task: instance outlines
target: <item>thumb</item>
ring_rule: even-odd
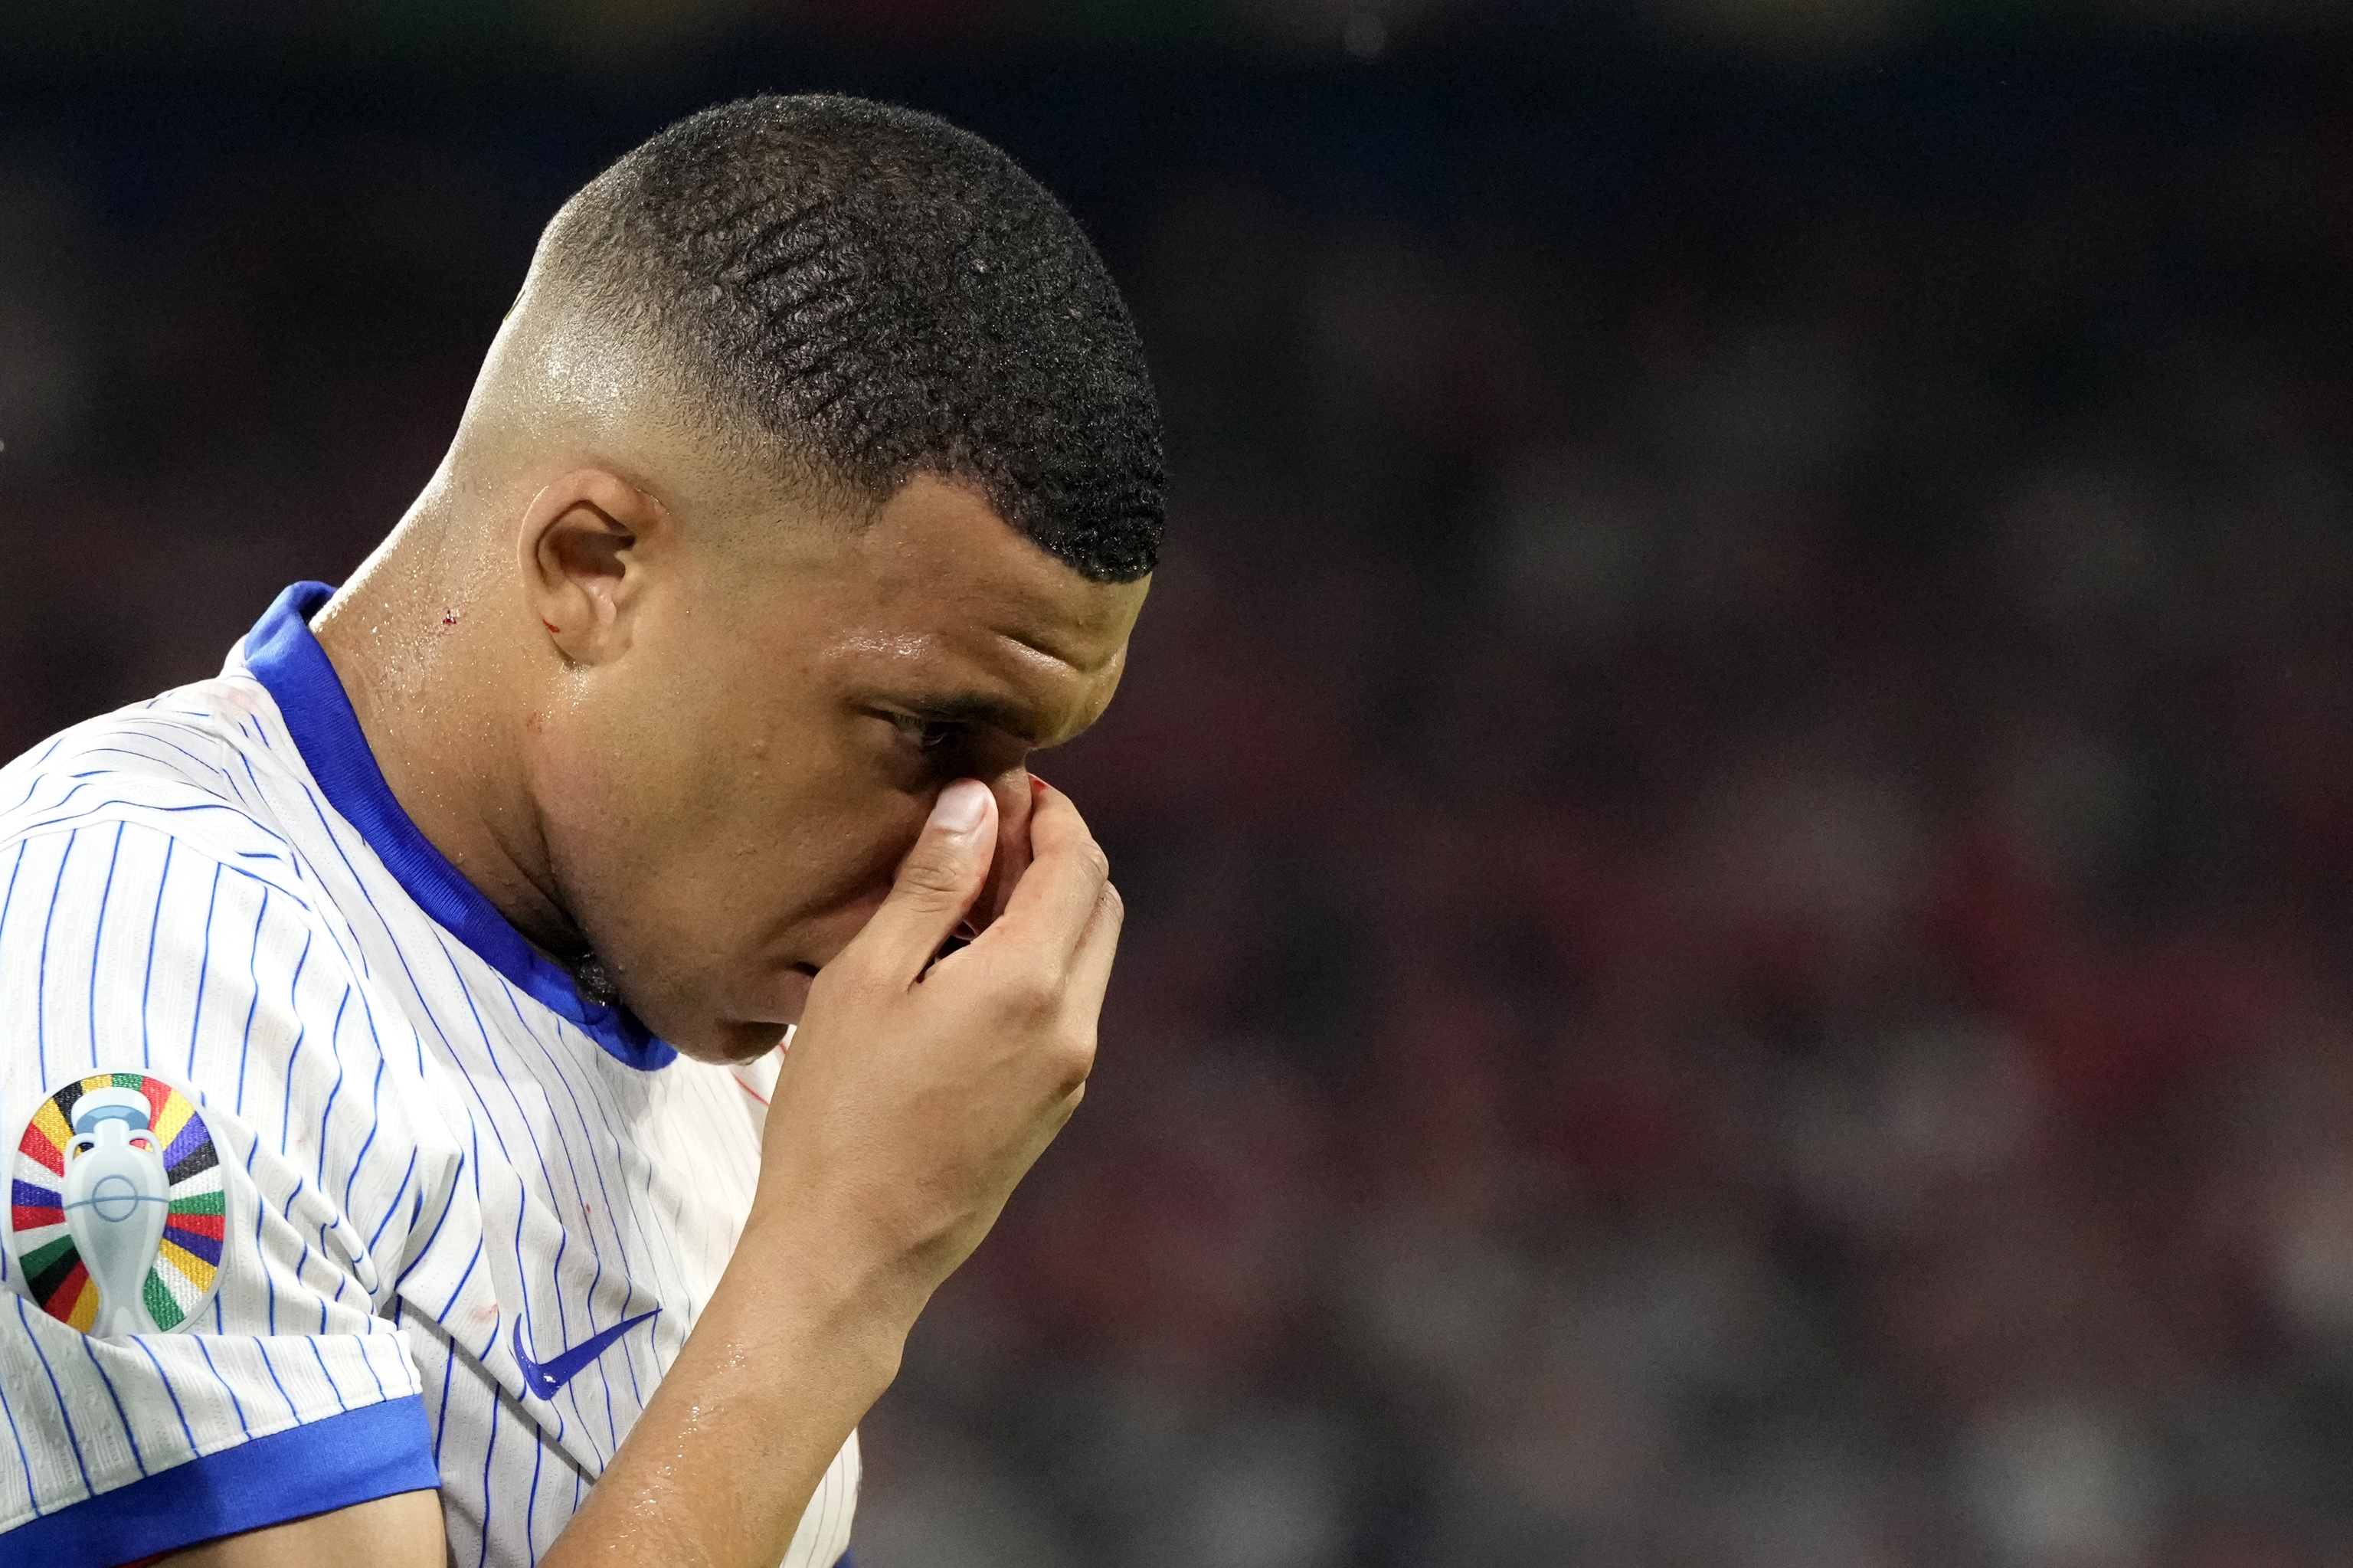
[[[892,890],[854,942],[882,970],[903,983],[914,980],[959,926],[984,886],[995,849],[997,809],[991,791],[976,779],[959,779],[944,787],[915,844],[900,863]]]

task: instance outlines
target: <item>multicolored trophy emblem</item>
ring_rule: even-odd
[[[226,1185],[212,1138],[193,1101],[164,1079],[139,1073],[97,1074],[66,1084],[41,1104],[24,1130],[16,1157],[9,1222],[22,1284],[45,1312],[79,1330],[104,1338],[180,1329],[206,1304],[218,1279],[226,1223]]]

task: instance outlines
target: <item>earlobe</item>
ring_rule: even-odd
[[[518,542],[523,584],[533,611],[564,658],[576,663],[599,663],[626,650],[645,571],[640,542],[668,521],[659,503],[617,476],[600,469],[568,473],[537,493],[524,511]]]

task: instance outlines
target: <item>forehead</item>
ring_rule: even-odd
[[[1147,583],[1103,584],[1087,578],[1010,527],[973,491],[931,476],[916,476],[865,524],[840,536],[830,570],[820,574],[825,598],[814,654],[830,675],[902,700],[987,700],[1021,710],[1025,738],[1043,747],[1068,738],[1097,717],[1115,688]]]

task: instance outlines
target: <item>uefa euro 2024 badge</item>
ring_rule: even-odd
[[[102,1338],[174,1330],[191,1323],[216,1287],[223,1256],[227,1195],[223,1171],[205,1118],[188,1096],[160,1076],[136,1072],[112,1072],[80,1077],[55,1090],[35,1111],[16,1146],[8,1224],[21,1285],[44,1311],[78,1330]]]

